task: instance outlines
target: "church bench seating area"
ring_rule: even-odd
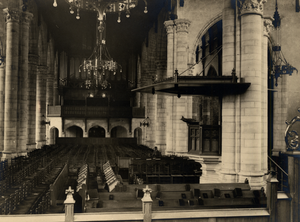
[[[151,210],[156,211],[176,209],[192,209],[196,210],[199,209],[242,208],[248,207],[253,208],[262,207],[266,207],[266,197],[264,192],[260,190],[253,191],[248,184],[238,183],[232,184],[153,184],[147,185],[152,189],[151,196],[153,201]],[[87,203],[87,212],[127,211],[136,211],[141,209],[142,204],[143,190],[146,186],[145,184],[138,185],[136,184],[131,184],[126,186],[127,190],[126,192],[119,192],[114,190],[111,192],[99,192],[96,198],[91,198]],[[234,190],[237,188],[241,190],[242,196],[238,197],[234,197]],[[258,192],[260,196],[256,198],[254,194]],[[229,194],[229,198],[226,194]]]
[[[140,158],[136,158],[132,159],[131,164],[129,171],[132,176],[140,178],[147,184],[171,184],[194,183],[199,184],[201,174],[202,176],[201,164],[183,157],[163,156],[158,158],[156,157],[149,158],[144,159]],[[133,180],[132,183],[136,183]]]
[[[135,145],[110,144],[96,145],[61,144],[46,147],[40,150],[30,153],[26,156],[12,162],[13,167],[3,162],[1,170],[2,176],[0,190],[3,197],[0,201],[0,214],[19,214],[62,213],[65,196],[65,191],[70,185],[76,192],[76,186],[80,185],[82,172],[85,172],[86,183],[84,187],[86,191],[82,193],[82,208],[89,212],[122,211],[141,210],[142,204],[143,190],[147,183],[152,190],[151,195],[153,202],[153,210],[218,208],[239,207],[261,207],[266,205],[266,195],[260,190],[253,192],[247,184],[199,184],[199,178],[201,174],[201,165],[186,158],[180,157],[151,157],[152,149]],[[118,170],[118,166],[120,157],[125,158],[123,163],[128,163],[128,174],[135,174],[144,179],[142,184],[130,183],[130,178],[123,180],[124,184],[118,184],[108,192],[104,185],[109,176],[105,177],[104,167],[109,163],[113,171]],[[55,182],[66,163],[69,167],[57,191],[57,200],[55,204],[51,204],[49,186]]]
[[[1,194],[0,203],[0,213],[4,215],[8,214],[31,213],[44,213],[49,207],[50,199],[49,192],[49,184],[53,182],[57,176],[62,165],[62,160],[66,153],[68,153],[71,147],[65,149],[61,149],[57,146],[45,146],[41,149],[32,151],[26,156],[18,157],[11,160],[11,165],[7,166],[3,171],[4,176],[0,182],[0,190]]]
[[[35,214],[51,212],[58,212],[56,207],[60,204],[59,212],[63,212],[63,206],[61,206],[65,198],[64,189],[60,187],[61,190],[58,191],[57,206],[51,206],[51,197],[49,188],[50,184],[54,183],[62,170],[64,165],[68,162],[69,167],[68,174],[68,178],[65,178],[65,182],[64,186],[68,187],[68,183],[72,183],[73,189],[78,183],[69,182],[79,177],[80,169],[84,164],[89,163],[87,173],[88,171],[87,179],[90,176],[96,177],[96,168],[102,168],[105,161],[109,160],[115,168],[119,156],[139,157],[138,156],[147,157],[153,150],[144,146],[132,145],[122,145],[118,144],[114,145],[97,145],[93,144],[89,145],[63,144],[57,145],[45,146],[40,149],[35,150],[27,154],[27,156],[19,156],[12,159],[0,162],[0,214],[4,215],[11,214]],[[126,192],[125,186],[121,188],[118,186],[119,192]],[[103,177],[101,181],[106,181]]]

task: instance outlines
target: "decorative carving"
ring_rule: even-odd
[[[285,131],[285,137],[286,147],[288,151],[291,151],[296,150],[300,151],[299,144],[299,137],[297,131],[292,128],[294,127],[292,127],[295,123],[300,122],[300,116],[295,116],[290,122],[286,121],[287,127]],[[298,108],[298,112],[300,112],[300,108]]]
[[[240,6],[240,10],[241,14],[252,13],[263,14],[263,4],[267,2],[267,0],[239,0]]]
[[[175,22],[177,32],[184,32],[188,33],[188,29],[191,23],[189,20],[185,19],[177,19],[173,22]]]
[[[142,199],[143,202],[152,202],[151,195],[152,189],[148,187],[150,186],[146,185],[146,188],[143,188],[144,195]]]
[[[27,12],[23,12],[22,15],[22,22],[26,24],[30,24],[31,19],[32,21],[33,15],[34,14]]]
[[[5,16],[6,21],[7,23],[10,22],[19,22],[20,12],[17,10],[10,9],[6,8],[7,9],[3,9]]]
[[[270,31],[274,28],[272,21],[273,23],[273,19],[271,18],[265,18],[264,21],[264,34],[267,35],[271,32]]]
[[[165,27],[168,35],[171,34],[173,34],[174,22],[173,20],[168,20],[164,22]]]

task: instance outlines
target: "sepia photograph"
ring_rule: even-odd
[[[300,0],[0,0],[0,93],[0,222],[212,222],[300,222],[300,149],[299,145],[300,119],[300,25]]]

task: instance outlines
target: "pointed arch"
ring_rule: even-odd
[[[79,127],[75,125],[73,125],[69,127],[65,130],[66,136],[67,137],[73,137],[82,138],[83,136],[83,132],[82,128]]]
[[[97,125],[92,127],[91,127],[88,132],[88,137],[92,137],[105,138],[105,129],[102,127]]]
[[[121,126],[115,126],[115,127],[111,129],[111,134],[110,134],[112,138],[120,138],[124,137],[123,138],[128,136],[127,133],[127,129],[125,127]]]

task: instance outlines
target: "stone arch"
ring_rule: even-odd
[[[222,13],[220,13],[218,14],[205,24],[199,32],[194,42],[193,47],[193,52],[196,52],[199,41],[201,41],[202,36],[215,24],[221,20],[222,20]]]
[[[105,138],[106,131],[105,130],[103,127],[96,125],[92,127],[88,130],[88,137],[94,137],[101,138]]]
[[[56,141],[59,136],[59,131],[56,127],[52,127],[50,130],[50,145],[55,144],[56,144]]]
[[[139,145],[142,144],[142,129],[139,127],[135,129],[134,132],[134,138],[138,139],[137,140],[137,144]]]
[[[111,131],[110,136],[111,134],[111,138],[120,138],[124,137],[123,138],[128,136],[127,129],[125,127],[121,126],[116,126],[112,128]]]
[[[65,133],[66,137],[75,137],[82,138],[83,136],[83,132],[82,128],[75,125],[73,125],[71,126],[67,128],[66,127]]]

